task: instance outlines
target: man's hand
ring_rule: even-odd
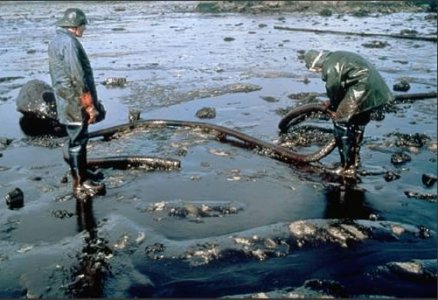
[[[85,92],[87,93],[83,93],[80,98],[82,106],[84,107],[86,112],[88,116],[86,120],[88,124],[92,124],[96,122],[97,116],[98,118],[99,113],[96,109],[93,103],[93,100],[90,92]]]
[[[337,113],[329,109],[331,105],[330,100],[326,100],[322,102],[323,109],[331,115],[331,118],[334,118],[336,114]]]
[[[93,105],[93,100],[90,92],[86,92],[82,94],[80,98],[82,106],[86,108],[92,105]]]
[[[95,109],[94,105],[90,105],[85,109],[88,115],[87,122],[88,124],[92,124],[96,122],[97,116],[98,118],[99,112]]]
[[[322,107],[323,105],[324,110],[328,110],[330,106],[331,105],[330,100],[326,100],[322,102]]]

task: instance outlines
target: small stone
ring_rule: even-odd
[[[410,84],[405,80],[401,80],[400,82],[393,85],[393,90],[396,91],[401,91],[405,92],[409,90],[410,88]]]
[[[136,121],[140,119],[140,116],[141,112],[139,110],[135,109],[130,109],[129,112],[129,114],[128,118],[129,122],[132,122]]]
[[[216,112],[215,108],[208,107],[204,107],[196,112],[196,116],[201,119],[211,119],[216,117]]]
[[[429,174],[423,174],[422,177],[422,183],[427,187],[432,187],[437,181],[437,176],[436,176]]]
[[[24,203],[24,196],[22,190],[19,188],[15,188],[15,189],[9,192],[5,197],[6,203],[9,209],[17,209],[23,207]]]

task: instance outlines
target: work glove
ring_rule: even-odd
[[[329,108],[331,108],[331,104],[330,100],[326,100],[322,102],[323,109],[328,112],[331,116],[333,118],[335,117],[336,113]]]
[[[86,117],[86,121],[88,124],[92,124],[96,122],[96,120],[98,117],[99,113],[96,109],[93,103],[93,100],[90,92],[86,92],[81,95],[80,100],[81,98],[81,103],[84,108],[87,115]]]
[[[90,124],[96,123],[96,121],[99,115],[99,113],[94,106],[95,105],[90,105],[92,106],[89,106],[85,109],[87,114],[87,123]]]

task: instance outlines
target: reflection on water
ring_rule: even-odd
[[[365,191],[362,189],[354,185],[342,185],[338,186],[328,186],[324,192],[326,200],[326,207],[324,213],[324,217],[330,219],[335,218],[344,219],[342,218],[355,219],[369,219],[370,215],[375,213],[374,208],[369,207],[366,198]]]
[[[64,126],[55,121],[46,119],[29,118],[25,117],[21,117],[19,121],[20,129],[28,136],[34,137],[37,136],[52,135],[56,137],[62,137],[66,136],[66,131]]]
[[[78,232],[87,231],[88,233],[84,240],[85,244],[81,252],[77,254],[78,263],[72,267],[71,272],[72,281],[69,286],[69,293],[74,297],[102,297],[105,279],[108,271],[107,257],[111,254],[111,250],[107,245],[107,241],[98,237],[96,223],[93,211],[92,200],[84,201],[76,200],[77,226]]]
[[[81,231],[86,230],[89,234],[89,239],[95,239],[96,237],[96,223],[95,218],[93,212],[93,208],[92,201],[84,201],[76,200],[77,227],[78,232],[83,232]]]

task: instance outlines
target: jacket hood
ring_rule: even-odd
[[[304,58],[305,63],[306,67],[310,70],[314,69],[319,68],[321,69],[327,57],[331,52],[326,50],[320,50],[322,51],[314,50],[313,49],[306,52]]]

